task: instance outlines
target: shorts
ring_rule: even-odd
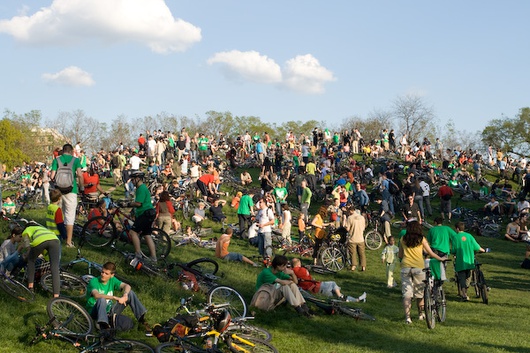
[[[148,234],[150,233],[152,229],[153,223],[156,217],[156,211],[153,209],[149,209],[144,212],[144,213],[137,217],[131,229],[138,234],[143,235]]]
[[[441,202],[440,207],[441,205],[441,212],[444,213],[451,213],[451,200],[443,200],[442,198]]]
[[[62,209],[64,220],[64,225],[74,225],[76,217],[77,199],[77,194],[73,193],[70,193],[62,195]]]
[[[320,293],[325,295],[329,297],[333,296],[333,294],[338,288],[339,292],[341,288],[333,281],[324,281],[320,283]]]
[[[207,196],[208,196],[209,193],[208,188],[205,183],[200,180],[197,180],[196,184],[198,189],[201,191],[202,195]]]
[[[223,259],[223,260],[232,261],[237,261],[242,262],[243,260],[243,256],[239,253],[235,253],[229,252]]]
[[[423,269],[417,268],[401,268],[402,292],[403,298],[417,298],[419,299],[423,298],[424,283],[423,281],[425,278],[425,272],[423,272]]]

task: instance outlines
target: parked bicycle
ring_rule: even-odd
[[[66,298],[59,297],[51,299],[47,305],[47,312],[49,320],[44,326],[36,325],[36,336],[32,339],[31,344],[33,345],[43,340],[54,338],[58,338],[69,342],[83,353],[95,352],[93,353],[108,352],[122,353],[127,352],[150,353],[155,352],[150,346],[142,342],[126,339],[116,339],[111,331],[100,332],[100,334],[93,334],[94,324],[88,312],[78,303]]]
[[[223,347],[233,352],[278,352],[274,346],[266,341],[258,339],[250,335],[240,334],[238,330],[230,330],[232,318],[230,312],[226,309],[231,304],[222,304],[216,305],[208,304],[203,312],[199,312],[194,315],[190,314],[195,320],[196,324],[190,327],[181,327],[172,334],[174,341],[162,343],[155,348],[156,352],[164,353],[167,352],[222,352]]]
[[[352,317],[357,320],[362,320],[375,321],[376,319],[372,316],[363,312],[363,310],[359,308],[353,308],[349,306],[343,301],[339,299],[334,299],[330,298],[322,299],[316,297],[306,290],[300,289],[300,291],[306,302],[313,304],[324,311],[328,314],[335,314],[340,313]]]

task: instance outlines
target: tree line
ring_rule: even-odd
[[[408,142],[421,141],[426,137],[433,142],[438,136],[446,148],[459,148],[463,150],[484,150],[490,143],[495,148],[510,153],[526,155],[530,147],[530,108],[522,108],[514,118],[503,117],[491,120],[482,132],[458,131],[452,121],[443,126],[437,125],[433,107],[427,105],[421,97],[409,95],[394,99],[389,110],[375,110],[367,117],[351,116],[340,121],[294,120],[277,123],[264,122],[258,116],[235,116],[229,112],[207,111],[203,117],[190,117],[163,112],[153,115],[135,118],[120,115],[111,120],[103,122],[86,114],[82,109],[69,112],[61,112],[54,118],[44,120],[40,111],[36,110],[21,114],[6,110],[0,123],[0,132],[4,138],[0,140],[0,163],[10,168],[25,161],[45,161],[51,153],[42,144],[54,145],[58,148],[67,142],[74,144],[79,142],[89,153],[103,149],[107,151],[116,149],[121,142],[126,146],[135,146],[139,134],[155,130],[170,131],[176,134],[184,127],[190,132],[198,132],[216,136],[220,131],[226,136],[235,137],[246,132],[268,132],[273,139],[283,140],[287,132],[310,134],[315,127],[339,132],[358,128],[366,141],[378,138],[383,129],[394,129],[397,138],[406,133]],[[43,138],[42,132],[43,127],[56,132]]]

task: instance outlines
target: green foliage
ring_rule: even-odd
[[[20,129],[16,128],[10,119],[5,118],[0,121],[0,136],[3,136],[0,140],[0,163],[6,165],[9,170],[14,166],[22,164],[23,161],[28,160],[28,156],[21,148],[21,144],[24,139],[24,134]]]
[[[482,140],[485,144],[490,145],[497,149],[501,149],[506,152],[521,155],[528,155],[530,152],[530,107],[520,108],[519,114],[513,118],[504,117],[491,120],[482,132]]]

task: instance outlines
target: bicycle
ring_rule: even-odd
[[[94,328],[94,324],[88,312],[78,303],[69,299],[60,297],[51,299],[47,305],[47,312],[49,320],[44,326],[36,325],[36,335],[29,344],[34,345],[42,340],[46,340],[52,338],[59,338],[69,342],[83,353],[87,353],[114,352],[118,353],[127,352],[140,352],[151,353],[155,351],[148,345],[142,342],[126,339],[115,339],[111,331],[100,332],[99,336],[92,334]]]
[[[474,288],[476,298],[481,298],[482,302],[487,305],[489,303],[488,292],[490,291],[490,287],[487,286],[483,272],[481,268],[482,264],[475,258],[475,268],[471,270],[471,281],[470,285]],[[455,280],[457,287],[459,293],[461,293],[461,288],[458,281],[457,273],[455,271]],[[489,248],[487,248],[485,252],[489,252]]]
[[[426,261],[426,266],[423,270],[425,273],[425,280],[422,281],[425,283],[424,292],[424,308],[427,326],[430,329],[435,329],[436,321],[441,322],[445,322],[446,318],[446,300],[445,293],[443,289],[443,281],[434,279],[429,265],[430,261]],[[445,260],[444,265],[445,267]]]
[[[361,320],[376,321],[375,317],[365,313],[362,309],[358,308],[353,308],[346,305],[345,302],[339,299],[331,299],[333,298],[321,299],[316,297],[309,292],[305,290],[300,288],[300,292],[306,301],[315,305],[319,308],[323,310],[328,314],[334,314],[338,313],[346,315],[351,317],[357,320]]]
[[[247,305],[242,295],[233,288],[229,286],[217,284],[217,279],[221,278],[216,275],[219,267],[216,261],[208,258],[200,258],[187,263],[172,263],[168,264],[160,271],[165,274],[170,278],[181,282],[184,288],[197,291],[202,289],[206,294],[208,303],[229,303],[230,305],[227,310],[229,311],[232,317],[245,317],[247,313]]]
[[[171,335],[176,341],[162,343],[155,348],[155,351],[160,353],[173,352],[222,352],[221,348],[229,349],[232,352],[267,352],[278,353],[277,349],[270,343],[251,336],[243,335],[230,329],[231,315],[225,308],[230,304],[222,304],[220,305],[208,305],[204,311],[205,315],[196,314],[197,324],[193,327],[187,328],[180,334],[177,332]]]
[[[310,233],[306,231],[299,240],[299,242],[287,247],[283,248],[283,255],[290,253],[298,255],[302,257],[311,257],[313,252],[314,240]]]
[[[120,205],[111,201],[107,216],[98,216],[90,219],[84,224],[81,236],[83,241],[94,247],[103,247],[111,244],[116,245],[120,244],[124,246],[132,245],[132,239],[130,233],[131,226],[134,222],[131,217],[125,214]],[[154,243],[156,252],[157,259],[162,259],[167,257],[171,249],[171,238],[162,230],[152,226],[148,235],[141,234],[139,235],[141,243],[141,251],[144,257],[149,257],[150,253],[148,245],[145,238],[150,237]]]
[[[364,236],[365,240],[365,244],[368,249],[372,250],[376,250],[380,248],[383,243],[384,238],[379,227],[381,223],[377,214],[372,214],[368,213],[367,216],[369,220],[369,225],[372,225],[374,228],[366,233]]]

